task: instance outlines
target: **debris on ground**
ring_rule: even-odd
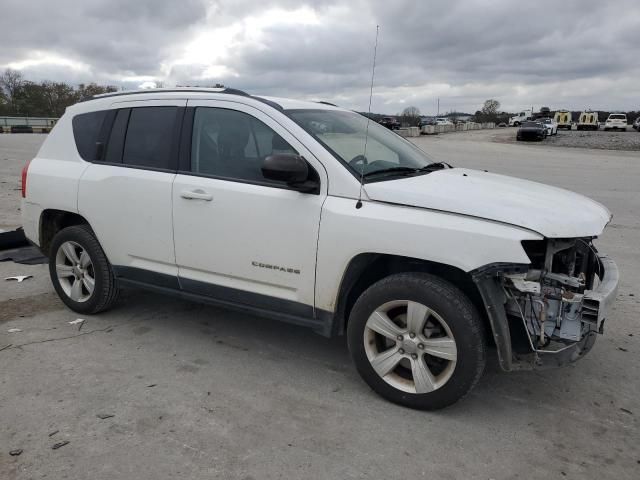
[[[11,347],[14,344],[8,344],[2,347],[0,347],[0,351],[2,351]]]
[[[620,410],[625,413],[632,415],[633,415],[633,412],[625,408],[622,408],[621,406]]]
[[[21,332],[23,331],[19,328],[11,328],[6,331],[9,333],[16,333]]]
[[[60,430],[56,430],[48,434],[49,437],[51,437],[60,432],[58,431]]]
[[[6,281],[16,280],[19,283],[23,282],[25,280],[34,277],[31,275],[17,275],[19,276],[14,276],[6,277],[5,280]]]
[[[52,447],[53,450],[56,450],[70,443],[69,441],[60,441],[62,442],[55,443]]]
[[[16,450],[12,450],[9,452],[10,456],[18,456],[22,454],[23,452],[23,450],[21,449],[14,449]]]
[[[82,323],[86,320],[82,319],[78,318],[78,319],[67,322],[71,325],[75,325],[79,323]]]
[[[148,387],[146,388],[151,388],[156,386],[158,384],[151,384],[146,386]]]
[[[96,414],[97,418],[102,419],[102,420],[114,417],[116,415],[110,414],[106,414],[102,413],[100,414]]]
[[[5,261],[10,261],[21,264],[30,265],[44,264],[48,263],[47,257],[43,256],[41,252],[37,247],[31,246],[25,246],[27,247],[16,248],[0,252],[0,262]]]
[[[12,231],[0,231],[0,251],[5,250],[17,248],[30,245],[29,244],[22,228],[17,229]]]
[[[622,347],[618,347],[618,350],[625,352],[628,352],[628,349]]]

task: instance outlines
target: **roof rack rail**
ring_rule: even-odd
[[[253,96],[246,92],[238,89],[224,87],[220,88],[192,87],[178,87],[174,88],[149,89],[141,90],[136,90],[116,92],[94,95],[89,98],[81,100],[81,102],[97,99],[122,96],[156,92],[165,93],[176,93],[191,92],[196,93],[200,92],[209,93],[219,93],[235,95],[252,98],[274,108],[282,111],[283,107],[277,103],[258,96]]]
[[[167,88],[135,90],[114,92],[94,95],[81,101],[86,101],[94,99],[131,95],[156,92],[165,93],[197,92],[225,93],[250,97],[251,95],[241,90],[223,87],[224,88],[206,87],[176,87],[174,88]]]

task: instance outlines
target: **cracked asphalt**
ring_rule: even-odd
[[[85,316],[83,324],[68,324],[80,317],[63,306],[50,287],[47,267],[0,262],[0,478],[4,480],[45,478],[138,479],[188,478],[263,479],[431,478],[446,479],[638,479],[640,472],[640,398],[638,309],[640,300],[640,165],[638,153],[493,143],[491,132],[470,132],[419,138],[414,141],[436,158],[460,166],[486,169],[561,186],[590,196],[610,207],[615,220],[596,245],[618,262],[622,276],[617,304],[591,354],[567,368],[530,372],[501,373],[493,357],[478,387],[463,401],[446,410],[433,413],[408,410],[385,402],[367,388],[351,365],[344,339],[327,340],[303,328],[136,290],[126,290],[115,309],[99,316]],[[25,160],[36,154],[42,135],[0,135],[0,229],[18,225],[19,174]],[[9,275],[34,275],[22,283],[3,281]],[[570,221],[571,211],[558,212]]]

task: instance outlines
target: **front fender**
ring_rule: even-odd
[[[539,240],[544,238],[535,232],[509,225],[462,215],[411,207],[366,201],[360,209],[355,209],[356,201],[348,198],[328,197],[323,207],[318,245],[315,302],[316,308],[332,312],[336,309],[341,280],[351,260],[361,254],[370,253],[408,257],[446,265],[468,272],[495,263],[528,264],[529,260],[520,243],[524,240]]]

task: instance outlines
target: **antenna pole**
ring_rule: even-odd
[[[367,146],[369,125],[371,120],[371,113],[372,97],[375,73],[377,50],[378,41],[379,25],[376,25],[376,32],[374,50],[372,72],[370,86],[370,93],[368,111],[366,127],[364,149],[363,158],[366,159]],[[360,180],[360,186],[358,200],[356,204],[356,209],[362,208],[362,196],[364,177],[364,168],[365,164],[363,159]]]

